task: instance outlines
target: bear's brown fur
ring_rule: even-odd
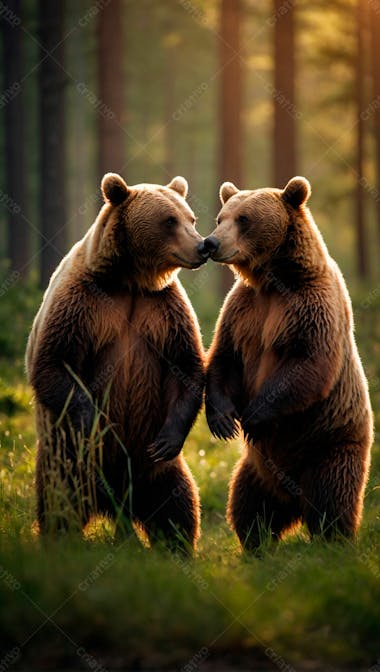
[[[204,383],[204,356],[197,319],[185,292],[176,277],[179,267],[197,268],[206,259],[197,251],[203,240],[194,228],[195,218],[186,201],[187,184],[184,178],[176,178],[167,186],[143,184],[129,187],[119,175],[106,174],[101,182],[105,203],[96,220],[82,240],[75,245],[54,272],[29,337],[26,359],[27,374],[35,394],[38,438],[37,475],[38,518],[41,531],[66,528],[74,510],[82,528],[94,512],[123,516],[126,524],[134,522],[143,527],[151,542],[161,537],[168,545],[180,543],[194,546],[199,534],[199,496],[194,480],[180,450],[201,406]],[[64,494],[57,491],[57,478],[63,484]]]
[[[214,260],[230,264],[237,274],[237,279],[222,308],[209,354],[206,381],[206,409],[210,429],[217,437],[230,438],[237,433],[240,421],[245,437],[245,453],[236,466],[230,485],[228,517],[244,548],[255,549],[260,545],[262,528],[270,529],[275,539],[300,521],[305,521],[312,535],[320,533],[330,537],[338,533],[348,536],[357,532],[361,520],[363,497],[370,461],[370,448],[373,436],[372,416],[366,380],[354,340],[351,302],[341,273],[329,253],[306,205],[311,187],[305,178],[293,178],[284,189],[265,189],[240,191],[231,183],[222,184],[220,195],[223,206],[219,214],[217,228],[204,243]]]

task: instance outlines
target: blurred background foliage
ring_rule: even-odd
[[[219,208],[218,187],[223,180],[235,181],[239,187],[282,186],[295,174],[305,174],[313,185],[311,209],[333,255],[341,266],[354,293],[368,292],[379,283],[380,216],[379,164],[380,148],[380,55],[380,0],[320,0],[311,4],[301,0],[167,0],[141,0],[137,3],[130,0],[9,0],[2,10],[3,92],[0,101],[0,254],[3,260],[2,297],[14,285],[22,294],[27,284],[43,289],[60,258],[92,223],[101,204],[99,186],[101,175],[108,170],[120,172],[130,184],[146,181],[166,184],[176,174],[183,174],[190,183],[190,203],[198,216],[200,233],[209,233]],[[202,323],[207,344],[222,298],[233,276],[209,263],[206,271],[180,273]]]

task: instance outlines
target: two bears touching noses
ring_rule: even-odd
[[[283,189],[240,190],[228,181],[220,187],[221,207],[214,232],[203,240],[195,228],[195,217],[186,200],[188,186],[185,179],[177,176],[166,186],[147,184],[128,186],[118,174],[105,174],[101,186],[105,202],[88,232],[67,254],[53,274],[32,327],[26,354],[27,375],[34,392],[38,443],[36,471],[37,511],[40,533],[83,528],[95,512],[112,517],[124,532],[141,528],[151,544],[162,543],[173,549],[192,550],[200,534],[200,504],[197,486],[181,451],[205,397],[207,421],[214,436],[227,440],[242,432],[245,448],[230,480],[227,517],[245,550],[258,550],[264,530],[276,540],[303,521],[312,536],[354,536],[360,525],[373,436],[373,423],[367,383],[354,339],[351,303],[341,271],[330,255],[306,204],[310,195],[310,184],[304,177],[293,177]],[[179,268],[197,268],[209,258],[232,267],[236,280],[221,309],[210,350],[204,354],[198,320],[177,275]]]

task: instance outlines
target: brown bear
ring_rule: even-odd
[[[330,255],[306,205],[311,192],[306,178],[295,177],[282,189],[239,190],[231,183],[224,183],[220,190],[222,208],[218,216],[216,229],[203,243],[215,261],[230,265],[237,275],[236,283],[227,296],[219,317],[209,354],[206,378],[206,410],[209,427],[215,436],[226,439],[236,436],[240,423],[245,437],[245,452],[235,468],[229,488],[228,518],[243,547],[250,550],[258,549],[264,529],[275,539],[303,520],[312,535],[351,536],[358,530],[362,515],[363,495],[369,469],[373,424],[367,384],[354,339],[351,303],[342,274]]]
[[[38,442],[36,480],[40,531],[65,529],[75,519],[81,530],[92,513],[103,513],[115,517],[131,530],[134,522],[142,527],[151,542],[161,539],[169,546],[195,546],[199,533],[200,506],[197,488],[180,450],[201,406],[205,372],[203,347],[197,319],[187,296],[176,276],[180,267],[197,268],[207,260],[201,237],[195,228],[195,216],[186,201],[187,181],[177,176],[166,186],[143,184],[129,187],[119,175],[110,173],[104,176],[101,186],[105,202],[96,220],[82,240],[76,243],[54,272],[34,322],[27,346],[26,361],[27,374],[35,395]]]

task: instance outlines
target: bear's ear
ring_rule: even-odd
[[[129,190],[127,185],[121,176],[115,173],[106,173],[103,177],[101,184],[101,188],[103,195],[104,199],[114,205],[118,205],[125,201],[128,195]]]
[[[186,179],[184,177],[180,176],[175,176],[167,186],[169,188],[177,192],[181,197],[186,198],[188,191],[188,183]]]
[[[283,191],[282,196],[284,200],[295,208],[299,207],[303,204],[307,202],[311,194],[311,187],[309,182],[305,177],[298,176],[291,179],[287,184]]]
[[[219,192],[220,199],[223,206],[233,195],[235,195],[239,190],[233,183],[229,182],[224,182],[221,186]]]

